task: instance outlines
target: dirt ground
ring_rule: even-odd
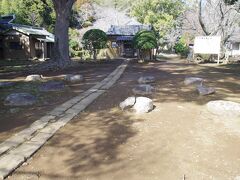
[[[114,60],[116,61],[111,61],[88,63],[83,63],[79,64],[79,67],[66,69],[67,70],[53,72],[49,71],[41,72],[44,78],[48,78],[44,81],[49,81],[54,79],[59,80],[59,76],[66,74],[80,74],[84,76],[84,82],[71,84],[66,84],[66,87],[64,91],[52,92],[45,93],[38,90],[39,83],[24,82],[25,77],[30,74],[20,72],[14,73],[9,72],[7,76],[6,73],[0,73],[0,81],[13,81],[17,83],[12,87],[4,88],[0,88],[0,143],[2,142],[17,132],[18,132],[27,127],[34,122],[56,107],[66,101],[84,91],[90,88],[102,80],[110,73],[120,64],[121,64],[122,60]],[[39,99],[35,105],[28,107],[12,107],[4,106],[4,100],[6,96],[12,93],[16,93],[17,92],[27,92],[34,95]]]
[[[99,98],[82,113],[58,132],[46,145],[12,175],[9,179],[19,180],[32,179],[41,179],[116,180],[198,180],[212,179],[217,180],[231,180],[240,175],[240,119],[231,119],[227,117],[215,117],[206,110],[206,103],[212,100],[231,100],[240,103],[240,66],[193,65],[187,64],[182,60],[174,59],[153,63],[143,64],[131,63],[118,83],[106,93]],[[119,110],[118,104],[126,98],[133,95],[131,90],[137,83],[137,79],[142,75],[153,75],[158,79],[154,85],[157,90],[151,97],[154,101],[155,108],[152,112],[142,115],[137,115],[133,112]],[[210,96],[199,96],[194,88],[184,86],[183,81],[186,76],[195,76],[207,79],[206,85],[216,87],[217,93]]]

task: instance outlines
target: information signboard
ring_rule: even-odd
[[[221,50],[221,36],[199,36],[195,38],[194,43],[194,54],[217,54],[218,56],[218,64],[219,62]]]
[[[194,45],[194,53],[197,54],[220,54],[221,48],[221,37],[219,36],[199,36],[195,38]]]

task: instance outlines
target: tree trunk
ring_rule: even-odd
[[[140,60],[143,60],[143,51],[144,50],[140,49]]]
[[[141,57],[140,56],[140,51],[141,50],[137,49],[137,57],[139,61]]]
[[[144,63],[146,60],[146,50],[144,50],[146,49],[142,50],[142,59]]]
[[[157,59],[157,55],[158,47],[157,48],[153,50],[153,58],[155,62]]]
[[[70,64],[69,49],[69,39],[68,32],[72,7],[75,0],[52,0],[54,5],[54,7],[56,14],[55,33],[55,39],[53,56],[53,60],[57,63],[60,68],[63,68]]]
[[[96,62],[97,56],[97,50],[95,48],[93,51],[93,58]]]
[[[207,35],[211,35],[210,34],[207,29],[203,21],[202,12],[202,1],[204,0],[199,0],[199,3],[198,8],[199,6],[198,12],[199,10],[198,15],[199,23],[202,29],[205,34],[205,35],[209,36]]]
[[[150,62],[152,59],[152,49],[150,49],[149,53],[150,57]]]

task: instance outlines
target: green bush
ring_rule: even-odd
[[[187,45],[181,42],[177,42],[179,43],[176,43],[175,47],[175,51],[178,55],[179,54],[186,56],[187,55],[189,51],[187,46],[185,46]]]
[[[79,44],[76,40],[70,39],[69,43],[70,49],[74,49],[74,50],[78,49],[79,45]]]
[[[156,48],[158,46],[157,41],[157,39],[155,33],[153,31],[141,30],[143,31],[139,31],[134,37],[133,40],[133,44],[136,49],[139,49],[139,52],[138,57],[143,59],[144,61],[146,58],[150,60],[153,58],[152,49]]]
[[[134,46],[138,49],[144,50],[148,50],[153,49],[157,47],[157,39],[155,33],[152,31],[150,31],[144,30],[139,32],[134,36],[133,41]]]
[[[107,43],[108,39],[106,33],[103,31],[99,29],[92,29],[90,30],[89,30],[83,35],[82,42],[84,49],[91,51],[92,55],[93,53],[93,57],[96,61],[97,55],[97,50],[102,49],[107,47]]]
[[[187,33],[183,34],[182,36],[176,44],[175,44],[174,48],[176,53],[181,55],[187,57],[188,53],[189,53],[189,49],[188,45],[193,39],[194,38]]]
[[[90,51],[82,49],[81,50],[79,53],[79,57],[83,60],[90,60],[91,59],[91,55]]]
[[[80,44],[78,40],[79,38],[79,34],[78,30],[70,28],[69,31],[69,45],[70,53],[71,57],[81,57],[79,56],[79,52],[81,49]]]
[[[79,44],[76,40],[72,39],[70,39],[69,44],[70,52],[70,56],[73,57],[81,57],[77,54],[80,54],[78,52],[80,48]]]

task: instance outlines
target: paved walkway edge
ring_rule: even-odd
[[[88,90],[81,94],[67,101],[61,105],[57,107],[48,113],[43,117],[33,123],[30,127],[23,130],[0,144],[0,179],[3,179],[10,175],[13,171],[19,167],[46,143],[56,132],[58,130],[89,106],[89,105],[107,90],[114,85],[121,76],[125,70],[128,64],[128,60],[126,60],[103,80]]]

